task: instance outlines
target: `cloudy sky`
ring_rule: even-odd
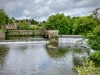
[[[0,0],[0,10],[1,8],[4,9],[9,16],[10,17],[15,17],[17,19],[26,19],[26,18],[30,19],[34,19],[38,21],[42,21],[47,19],[50,15],[58,13],[64,13],[65,15],[76,16],[85,15],[89,14],[96,8],[100,7],[100,0]]]

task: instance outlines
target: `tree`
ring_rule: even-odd
[[[19,22],[18,25],[18,29],[25,30],[26,30],[30,27],[27,26],[29,25],[24,22]]]
[[[97,22],[92,19],[91,17],[87,16],[83,17],[80,17],[79,20],[78,18],[74,25],[73,34],[75,34],[79,35],[77,34],[82,35],[87,35],[88,32],[93,30],[95,26],[96,27],[97,26]]]
[[[88,39],[88,43],[92,49],[97,50],[99,51],[95,51],[93,54],[92,52],[92,59],[96,59],[96,60],[100,61],[100,44],[99,46],[100,40],[100,11],[99,13],[100,8],[98,8],[93,12],[92,17],[93,15],[93,19],[97,24],[97,26],[93,28],[93,31],[90,31],[87,35]]]
[[[0,9],[0,29],[1,27],[2,26],[6,26],[4,25],[8,24],[9,18],[8,16],[3,9]]]
[[[94,18],[100,19],[100,11],[99,13],[100,8],[96,8],[93,12]]]
[[[9,24],[12,25],[15,23],[11,20],[13,19],[9,19]]]
[[[92,55],[92,59],[96,59],[96,60],[100,61],[100,25],[99,25],[95,27],[94,30],[88,33],[88,43],[92,49],[96,50],[98,51],[95,51]]]
[[[49,16],[49,19],[48,17],[47,21],[45,25],[46,29],[53,30],[59,30],[59,34],[69,34],[70,32],[71,27],[70,20],[69,18],[71,17],[67,17],[63,14],[57,14]]]
[[[71,34],[73,34],[74,25],[80,17],[72,17],[71,22]]]
[[[100,8],[96,8],[93,12],[92,14],[94,18],[95,21],[99,24],[100,24]]]
[[[39,23],[33,19],[31,20],[31,24],[35,25]]]
[[[92,49],[99,50],[100,52],[100,44],[99,46],[100,42],[100,25],[99,25],[95,27],[94,30],[88,33],[88,43]]]

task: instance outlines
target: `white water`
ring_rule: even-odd
[[[0,42],[0,44],[19,44],[32,43],[41,43],[39,44],[44,43],[49,43],[49,41],[30,41],[26,42],[22,41],[24,42]]]
[[[57,41],[62,42],[71,43],[75,43],[83,39],[84,38],[59,38],[59,40]]]
[[[26,43],[49,43],[49,40],[46,40],[42,38],[43,39],[38,38],[40,39],[35,39],[21,40],[4,40],[0,41],[0,44],[16,44],[23,43],[21,44]],[[81,43],[81,40],[83,40],[83,38],[64,38],[60,37],[58,40],[58,43],[75,43],[73,44],[77,43]],[[86,44],[86,40],[85,40],[83,41],[82,42],[82,43]]]
[[[62,46],[66,46],[64,47],[69,46],[73,47],[77,45],[77,47],[90,48],[87,43],[87,40],[89,39],[80,38],[76,37],[78,38],[68,38],[70,37],[66,38],[61,37],[61,39],[60,37],[58,41],[61,47]]]

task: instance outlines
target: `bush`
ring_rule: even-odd
[[[8,34],[9,32],[9,30],[7,29],[5,29],[3,30],[5,34]]]
[[[32,36],[35,36],[35,33],[33,31]]]
[[[97,68],[95,67],[93,62],[88,59],[87,59],[83,62],[82,66],[80,66],[76,67],[76,71],[77,75],[100,75],[100,68],[98,66]]]
[[[96,50],[100,50],[100,44],[99,46],[100,40],[100,26],[99,24],[96,28],[95,27],[93,31],[88,33],[88,36],[87,36],[89,40],[88,39],[88,43],[92,49]]]
[[[97,60],[100,61],[100,51],[97,51],[92,54],[92,58]]]

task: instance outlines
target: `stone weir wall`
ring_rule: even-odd
[[[42,31],[40,30],[9,30],[8,35],[10,36],[17,35],[15,36],[20,35],[35,35],[35,36],[39,35],[43,35]],[[46,33],[44,35],[49,37],[50,38],[56,36],[58,36],[58,31],[56,30],[47,30],[43,33]]]
[[[36,35],[41,35],[39,30],[9,30],[9,31],[8,35],[11,36],[16,35],[14,36],[23,35],[21,36],[25,35],[29,36],[28,35],[30,36],[33,35],[38,36]]]
[[[5,34],[3,30],[0,30],[0,40],[5,40]]]
[[[50,40],[52,42],[58,41],[58,30],[47,30],[43,31],[39,30],[9,30],[8,34],[6,35],[11,36],[25,36],[23,35],[28,36],[32,36],[30,35],[39,36],[37,35],[46,36],[43,38],[46,38]]]
[[[59,35],[59,37],[66,38],[83,38],[83,36],[81,35]]]

